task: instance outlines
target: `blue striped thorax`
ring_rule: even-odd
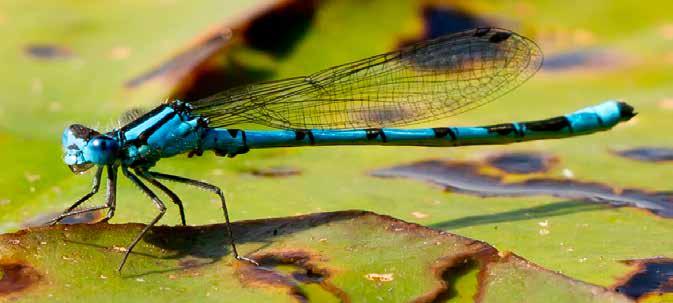
[[[118,131],[123,143],[122,154],[122,161],[123,165],[150,167],[154,165],[159,159],[174,156],[185,152],[199,149],[203,132],[206,126],[205,121],[199,117],[195,117],[190,114],[189,104],[181,101],[175,101],[163,105],[144,115]]]

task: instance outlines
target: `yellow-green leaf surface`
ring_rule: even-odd
[[[528,197],[488,197],[448,191],[415,180],[374,178],[369,174],[375,170],[432,159],[478,161],[502,151],[533,151],[554,155],[558,160],[544,177],[606,184],[616,189],[631,188],[654,192],[670,191],[673,172],[670,162],[650,163],[618,157],[613,151],[644,146],[673,147],[670,133],[673,110],[673,34],[670,2],[597,1],[576,3],[525,1],[496,4],[489,1],[466,1],[455,6],[484,20],[513,29],[539,42],[549,61],[559,54],[589,51],[603,54],[573,68],[545,69],[520,88],[489,105],[432,126],[473,125],[546,118],[617,97],[631,103],[640,114],[633,120],[608,132],[579,138],[500,146],[437,149],[416,147],[323,147],[254,151],[232,159],[216,157],[212,152],[193,158],[181,156],[161,161],[156,170],[211,182],[225,190],[233,220],[264,218],[349,209],[363,209],[430,226],[489,243],[501,251],[511,251],[533,263],[581,281],[609,287],[633,269],[619,261],[666,256],[673,252],[673,220],[631,207],[618,208],[543,195]],[[60,135],[65,126],[76,122],[102,129],[113,128],[120,114],[131,107],[152,107],[182,88],[175,78],[160,77],[129,89],[125,83],[163,64],[224,24],[235,27],[252,14],[273,5],[273,1],[158,1],[104,2],[58,1],[0,1],[0,59],[2,63],[0,105],[0,232],[12,232],[61,211],[89,190],[91,175],[73,176],[61,161]],[[423,32],[423,5],[413,1],[374,1],[321,1],[308,26],[281,57],[250,49],[241,44],[223,51],[220,59],[238,68],[225,79],[265,80],[300,75],[396,48],[401,42],[419,39]],[[151,202],[126,180],[119,183],[118,210],[112,223],[148,222],[156,211]],[[209,194],[175,184],[174,188],[185,200],[188,224],[199,225],[223,222],[217,200]],[[93,272],[115,268],[115,255],[100,247],[101,255],[90,254],[85,266],[62,259],[51,265],[89,273],[70,285],[86,285],[101,282]],[[123,246],[134,235],[109,232],[109,239],[84,237],[81,242]],[[176,261],[160,261],[142,279],[161,279]],[[271,296],[264,290],[238,287],[235,279],[220,282],[241,291],[240,296]],[[139,292],[149,284],[110,276],[119,287]],[[273,178],[263,172],[275,167],[284,167],[296,172],[288,176]],[[177,208],[170,207],[160,224],[175,225],[179,223]],[[161,247],[142,245],[147,257],[162,255]],[[56,255],[60,246],[49,240],[44,248]],[[236,268],[229,261],[215,264],[230,272]],[[358,263],[377,258],[372,252],[363,254]],[[493,267],[494,273],[510,273],[507,267]],[[515,176],[504,181],[518,182],[528,176]],[[471,283],[456,282],[469,293]],[[389,246],[402,256],[405,247]],[[140,273],[131,260],[128,272]],[[357,276],[359,285],[367,292],[368,285]],[[90,204],[102,204],[102,197],[95,197]],[[59,233],[57,229],[39,231],[51,235]],[[154,284],[152,293],[164,285]],[[188,274],[177,269],[175,275]],[[485,293],[484,298],[500,293]]]
[[[284,302],[288,301],[337,302],[435,302],[453,298],[466,303],[477,297],[482,302],[630,302],[627,298],[603,288],[576,281],[535,266],[513,255],[499,255],[496,250],[484,243],[366,212],[353,211],[310,215],[297,217],[240,222],[233,226],[240,243],[239,249],[260,262],[259,267],[230,258],[224,224],[198,227],[156,227],[132,256],[122,275],[116,273],[113,265],[120,259],[122,251],[115,248],[128,242],[142,226],[97,224],[41,228],[0,236],[0,266],[21,288],[4,296],[23,302],[102,301],[193,302],[196,297],[201,302]]]

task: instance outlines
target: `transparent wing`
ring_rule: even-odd
[[[255,84],[232,89],[192,103],[195,113],[208,118],[210,127],[224,127],[239,123],[254,123],[279,128],[306,129],[350,129],[408,125],[443,118],[461,113],[489,102],[518,86],[532,76],[540,67],[543,61],[541,50],[533,41],[507,30],[491,28],[481,28],[449,35],[417,44],[395,51],[327,69],[308,76]]]
[[[150,111],[150,110],[143,108],[132,108],[122,113],[120,117],[118,119],[118,123],[121,127],[137,119],[145,114]]]

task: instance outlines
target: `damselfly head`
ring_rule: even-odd
[[[119,145],[117,140],[106,135],[102,135],[97,131],[79,124],[74,124],[65,129],[62,139],[62,144],[64,151],[64,161],[74,173],[79,174],[83,173],[95,165],[99,165],[112,164],[115,160],[119,149]]]

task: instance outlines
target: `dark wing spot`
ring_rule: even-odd
[[[511,33],[507,32],[498,32],[489,38],[489,42],[493,43],[497,43],[496,44],[504,41],[511,37]]]
[[[477,37],[482,37],[491,31],[491,28],[479,28],[477,29],[476,30],[474,36]]]

